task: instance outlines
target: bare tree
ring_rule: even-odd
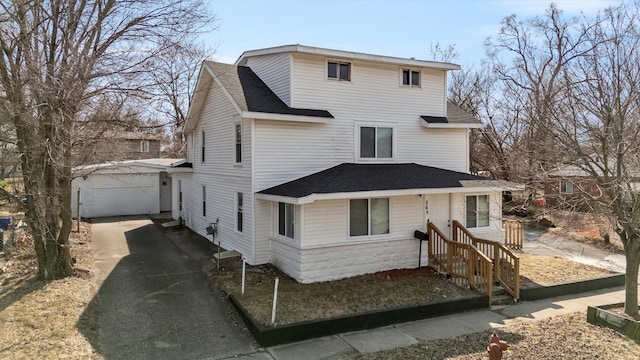
[[[26,214],[29,220],[38,262],[38,275],[45,279],[57,279],[74,273],[67,240],[71,230],[71,192],[73,143],[75,131],[92,99],[110,93],[134,93],[148,87],[149,59],[161,53],[177,42],[187,42],[211,20],[203,0],[0,0],[0,94],[3,98],[0,105],[14,128],[20,153],[26,197]]]
[[[156,112],[158,116],[157,121],[165,126],[167,130],[168,145],[165,149],[165,153],[170,157],[180,157],[185,155],[184,140],[178,131],[183,125],[190,104],[202,61],[212,56],[216,50],[212,47],[202,44],[174,44],[174,50],[153,59],[154,64],[158,69],[153,75],[156,85],[153,89],[153,94]]]
[[[566,162],[577,168],[595,184],[597,191],[583,192],[594,208],[609,216],[624,246],[626,258],[626,284],[625,313],[638,317],[638,298],[637,290],[640,261],[640,189],[638,185],[640,178],[640,90],[640,9],[636,3],[606,9],[596,18],[583,25],[583,31],[587,40],[582,46],[583,53],[573,65],[564,69],[563,80],[567,85],[562,93],[562,103],[553,110],[555,119],[553,130],[562,152],[568,155]]]
[[[561,154],[550,131],[553,118],[551,112],[561,99],[560,95],[564,85],[561,72],[586,51],[584,45],[586,28],[581,28],[577,19],[564,17],[562,13],[552,2],[544,16],[520,20],[514,15],[505,18],[499,33],[495,39],[489,39],[485,44],[493,70],[501,81],[500,99],[503,118],[510,118],[509,123],[515,125],[518,130],[520,138],[517,145],[512,151],[517,151],[517,159],[525,165],[522,176],[533,194],[547,169],[555,165]]]

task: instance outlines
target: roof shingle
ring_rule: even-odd
[[[417,189],[450,188],[463,187],[461,181],[470,180],[490,180],[487,178],[480,176],[411,163],[399,164],[366,164],[344,163],[328,169],[260,191],[261,194],[281,196],[295,198],[299,198],[314,194],[343,193],[367,191]]]

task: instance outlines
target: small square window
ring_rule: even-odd
[[[327,77],[330,79],[334,79],[344,81],[350,81],[350,63],[337,62],[333,62],[329,61],[327,68]]]
[[[573,194],[574,190],[574,185],[571,181],[564,179],[562,179],[560,183],[560,193],[565,194]]]
[[[403,85],[410,86],[414,86],[419,87],[420,85],[420,71],[418,71],[407,69],[403,69],[402,73],[402,77]]]

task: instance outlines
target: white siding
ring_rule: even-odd
[[[80,211],[82,217],[88,218],[110,216],[129,215],[152,214],[160,212],[159,173],[113,174],[89,174],[85,179],[81,177],[73,180],[72,185],[72,208],[73,216],[76,215],[77,193],[80,189],[81,206]]]
[[[273,208],[273,203],[269,201],[259,200],[255,200],[255,241],[254,239],[255,246],[254,250],[255,256],[255,264],[262,264],[271,262],[270,245],[270,239],[274,231],[272,219],[274,219],[272,214]]]
[[[417,266],[419,243],[413,236],[414,230],[424,230],[424,211],[422,207],[422,199],[419,195],[390,198],[390,235],[381,237],[368,237],[348,238],[348,200],[320,201],[302,206],[303,239],[301,243],[297,241],[284,241],[273,237],[271,245],[273,263],[289,275],[304,283],[329,280],[396,268],[412,268]],[[423,254],[423,263],[427,264],[425,247]]]
[[[248,65],[276,95],[288,105],[291,106],[291,90],[290,92],[291,66],[290,55],[286,53],[276,54],[253,57],[248,59]]]
[[[325,58],[312,58],[295,55],[293,90],[294,107],[320,109],[327,109],[335,118],[323,124],[265,121],[256,121],[255,136],[255,187],[257,191],[346,162],[357,162],[357,151],[358,125],[374,124],[394,127],[395,163],[415,163],[464,172],[468,171],[467,129],[429,129],[420,126],[420,115],[444,116],[445,110],[445,72],[427,69],[422,71],[423,88],[405,88],[399,85],[401,67],[389,65],[374,65],[364,62],[352,63],[352,82],[326,80]]]
[[[422,87],[401,87],[400,75],[402,67],[395,65],[379,64],[368,62],[359,61],[351,63],[351,81],[339,81],[326,79],[326,59],[322,57],[313,57],[305,55],[294,55],[293,100],[292,107],[326,109],[336,114],[340,117],[351,118],[376,114],[382,118],[409,117],[417,123],[419,115],[445,116],[445,94],[446,72],[438,70],[422,69]]]
[[[188,227],[211,240],[211,235],[206,235],[206,227],[219,219],[218,230],[215,240],[216,244],[221,243],[222,248],[241,252],[249,264],[254,264],[253,215],[253,192],[251,184],[251,120],[241,119],[221,89],[214,85],[209,94],[202,111],[201,119],[192,136],[194,152],[193,173],[178,176],[182,180],[183,194],[183,216]],[[240,123],[242,127],[242,164],[235,163],[235,123]],[[237,210],[237,196],[238,192],[243,193],[243,231],[238,233],[236,224]],[[206,217],[202,215],[202,185],[206,186],[207,205]],[[201,132],[205,131],[205,162],[201,161]]]
[[[498,191],[475,193],[455,194],[452,196],[453,218],[459,221],[464,225],[465,223],[466,197],[468,195],[489,195],[490,208],[489,212],[490,216],[490,222],[489,227],[479,228],[474,228],[468,229],[476,236],[487,240],[500,241],[504,241],[504,233],[502,229],[502,193]]]

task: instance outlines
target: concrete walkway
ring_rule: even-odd
[[[498,309],[474,311],[395,325],[376,329],[341,334],[302,342],[271,347],[257,352],[234,358],[235,359],[270,359],[285,360],[306,359],[311,360],[332,358],[352,354],[373,352],[407,346],[426,341],[453,337],[487,330],[521,322],[533,321],[584,310],[586,322],[586,310],[588,305],[599,305],[624,302],[624,289],[620,287],[580,294],[519,303]]]

